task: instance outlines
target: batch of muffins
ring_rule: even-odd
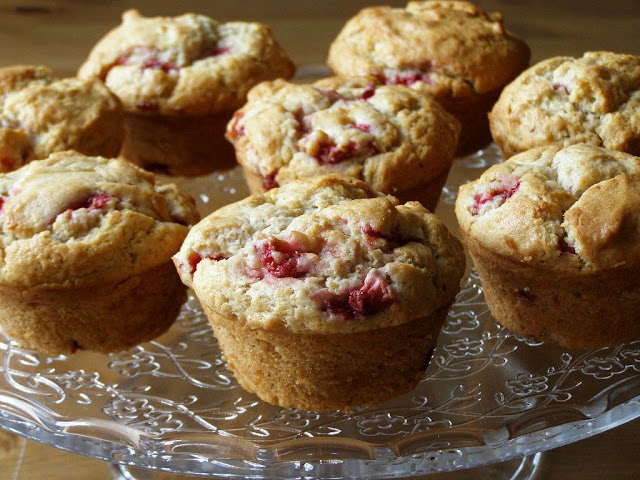
[[[610,346],[640,338],[640,56],[593,51],[580,58],[554,57],[529,68],[530,52],[526,43],[504,29],[500,14],[487,14],[466,1],[412,1],[404,8],[366,7],[347,22],[328,50],[327,64],[334,75],[310,84],[290,83],[296,68],[266,25],[243,22],[221,23],[199,14],[148,18],[131,9],[94,47],[74,78],[59,79],[43,65],[0,68],[0,326],[21,345],[51,354],[71,354],[79,349],[115,353],[156,337],[171,327],[191,287],[209,320],[226,361],[240,385],[271,404],[320,411],[375,404],[410,391],[424,375],[441,326],[459,290],[466,263],[462,244],[433,213],[454,157],[475,151],[494,139],[506,160],[459,189],[455,211],[464,240],[480,276],[487,303],[496,320],[517,334],[573,348]],[[153,170],[173,175],[202,175],[236,163],[243,169],[251,195],[200,220],[193,198],[173,185],[159,184]]]

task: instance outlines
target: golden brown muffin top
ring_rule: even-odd
[[[118,99],[99,80],[70,78],[59,79],[48,67],[18,65],[0,68],[0,172],[11,171],[34,159],[42,159],[54,152],[72,149],[88,155],[116,156],[120,149],[124,134],[122,106]]]
[[[538,263],[550,269],[557,268],[587,272],[597,270],[636,267],[640,264],[640,157],[585,144],[577,144],[564,148],[557,146],[540,147],[515,155],[505,162],[491,167],[478,179],[461,187],[456,204],[456,214],[462,231],[484,248],[519,262]]]
[[[399,205],[394,197],[377,194],[361,181],[345,176],[324,176],[288,183],[283,186],[224,207],[204,219],[190,231],[180,251],[174,258],[183,282],[194,289],[200,301],[221,315],[235,317],[250,324],[264,328],[287,328],[295,332],[331,333],[361,331],[395,325],[428,315],[451,302],[458,291],[465,264],[461,243],[446,229],[443,223],[417,202]]]
[[[123,160],[84,156],[72,151],[54,153],[47,159],[33,162],[13,172],[0,175],[0,285],[43,288],[87,286],[120,280],[166,262],[179,248],[191,224],[198,222],[198,216],[192,199],[179,191],[175,185],[157,185],[153,175]]]
[[[190,13],[174,17],[144,17],[136,10],[128,10],[123,13],[121,24],[106,34],[94,47],[77,74],[82,78],[100,78],[121,99],[126,110],[131,112],[170,115],[205,115],[238,108],[244,103],[248,90],[260,81],[281,77],[290,78],[295,73],[295,66],[274,38],[269,27],[259,23],[237,22],[220,23],[206,16]]]
[[[509,82],[528,65],[530,54],[528,47],[524,42],[505,31],[502,22],[502,17],[499,13],[486,14],[471,3],[462,1],[412,1],[404,8],[376,7],[365,8],[347,22],[330,47],[327,64],[333,72],[340,75],[376,75],[388,84],[404,84],[436,96],[464,96],[484,93],[500,88]]]
[[[539,146],[554,144],[565,146],[576,143],[587,143],[640,156],[640,56],[608,52],[587,52],[581,58],[565,57],[554,57],[538,63],[524,72],[505,88],[489,115],[493,137],[500,147],[505,157]]]
[[[435,101],[404,86],[384,86],[372,77],[335,77],[304,85],[298,85],[279,80],[261,83],[250,91],[247,104],[235,114],[227,129],[227,138],[234,143],[236,151],[242,151],[238,158],[245,168],[263,177],[265,189],[283,184],[292,180],[330,173],[340,173],[363,180],[376,190],[392,194],[422,185],[449,168],[455,154],[460,128],[460,124]]]

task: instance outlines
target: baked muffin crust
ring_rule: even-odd
[[[638,193],[640,177],[640,158],[620,152],[610,151],[584,144],[578,144],[564,148],[557,146],[541,147],[524,152],[504,163],[493,166],[477,180],[461,187],[456,205],[456,214],[462,230],[492,252],[523,262],[543,263],[550,268],[567,268],[584,271],[640,265],[640,233]]]
[[[259,81],[280,77],[290,78],[295,70],[294,65],[274,39],[269,27],[260,23],[237,22],[220,23],[206,16],[190,13],[174,17],[143,17],[137,10],[131,9],[123,12],[122,23],[104,36],[95,46],[77,74],[81,78],[100,78],[121,99],[127,111],[168,115],[209,115],[237,108],[244,102],[248,90]]]
[[[88,155],[116,156],[120,149],[124,134],[122,106],[117,98],[98,80],[70,78],[59,79],[48,67],[19,65],[0,69],[0,172],[11,171],[34,159],[42,159],[54,152],[73,149]]]
[[[178,249],[188,230],[199,218],[192,199],[172,185],[157,185],[153,175],[123,160],[87,156],[71,151],[57,152],[46,159],[31,163],[11,173],[0,175],[0,324],[5,333],[24,347],[37,349],[53,355],[74,353],[78,349],[106,352],[120,351],[160,335],[172,325],[185,298],[185,290],[170,259]]]
[[[359,75],[372,74],[384,78],[387,83],[406,84],[437,97],[444,95],[463,96],[472,93],[482,94],[500,88],[516,76],[527,64],[529,57],[528,47],[520,40],[504,31],[501,14],[493,13],[488,15],[471,3],[462,1],[413,1],[404,8],[376,7],[365,8],[347,22],[331,46],[328,58],[328,65],[335,73]]]
[[[330,173],[340,173],[363,180],[376,190],[395,195],[420,186],[448,171],[455,153],[460,128],[459,123],[436,102],[404,86],[383,86],[373,77],[334,77],[305,85],[298,85],[279,80],[261,83],[250,91],[247,104],[235,114],[227,129],[227,138],[234,143],[239,161],[245,169],[260,176],[262,191],[298,179]]]
[[[586,52],[581,58],[563,56],[547,59],[529,68],[505,88],[489,115],[492,134],[505,158],[528,149],[549,144],[558,144],[564,146],[576,143],[587,143],[640,156],[640,66],[640,56],[608,52]]]
[[[72,152],[59,152],[44,160],[32,163],[16,171],[0,176],[0,195],[2,207],[0,218],[0,285],[27,288],[58,288],[81,287],[118,281],[166,262],[178,249],[191,224],[197,222],[198,216],[191,198],[179,192],[174,185],[156,186],[153,175],[122,160],[89,157]]]
[[[495,319],[517,334],[559,344],[567,348],[598,348],[638,340],[640,336],[640,199],[640,157],[585,144],[576,144],[564,148],[557,146],[540,147],[515,155],[504,163],[490,168],[477,180],[460,188],[456,211],[462,232],[482,282],[484,296]]]
[[[284,328],[295,333],[345,333],[389,327],[427,316],[452,301],[459,288],[459,282],[464,270],[464,258],[459,241],[449,233],[444,225],[416,201],[399,206],[395,198],[376,194],[364,183],[350,177],[324,176],[290,183],[281,188],[253,196],[214,212],[191,230],[180,251],[174,258],[183,282],[194,289],[203,305],[220,315],[235,318],[253,328],[276,329]]]

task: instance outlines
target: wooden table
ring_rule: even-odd
[[[404,1],[370,2],[359,0],[328,0],[294,2],[282,0],[221,0],[211,1],[149,0],[130,2],[114,0],[98,2],[74,0],[5,0],[0,7],[0,65],[23,63],[48,65],[61,75],[72,75],[88,53],[92,45],[110,28],[118,24],[121,11],[133,3],[145,15],[171,15],[192,11],[209,15],[220,20],[256,20],[270,24],[280,42],[299,65],[323,64],[328,46],[347,18],[368,4],[383,3],[403,7]],[[502,11],[508,28],[527,40],[532,50],[532,62],[556,55],[578,55],[587,50],[607,50],[640,54],[640,6],[637,0],[590,0],[537,2],[525,0],[477,0],[478,5],[485,9]],[[640,419],[583,441],[553,450],[546,456],[544,478],[555,480],[611,480],[640,478]],[[110,478],[106,464],[22,439],[8,439],[8,453],[0,454],[0,480],[60,480],[65,479],[102,480]],[[436,478],[449,479],[453,475],[445,474]],[[4,441],[0,437],[0,450]]]

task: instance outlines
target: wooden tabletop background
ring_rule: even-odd
[[[198,1],[182,0],[107,1],[93,0],[3,0],[0,4],[0,65],[23,64],[46,64],[62,76],[73,75],[93,45],[106,31],[119,23],[121,12],[130,7],[138,8],[144,15],[174,15],[190,11],[205,14],[222,21],[235,20],[260,21],[271,25],[277,38],[299,66],[324,64],[329,45],[347,19],[366,5],[384,4],[403,7],[406,1],[370,2],[359,0],[286,1],[282,0],[202,0]],[[520,0],[476,0],[478,5],[488,11],[502,11],[506,26],[528,42],[532,50],[532,63],[554,55],[579,55],[588,50],[604,50],[640,54],[640,2],[636,0],[564,0],[542,1]],[[640,420],[636,420],[588,439],[550,451],[545,457],[543,478],[554,480],[616,480],[640,478]],[[59,480],[66,479],[105,480],[111,477],[105,464],[23,439],[5,437],[0,434],[0,480]],[[458,475],[445,474],[427,477],[433,479],[463,478]]]

